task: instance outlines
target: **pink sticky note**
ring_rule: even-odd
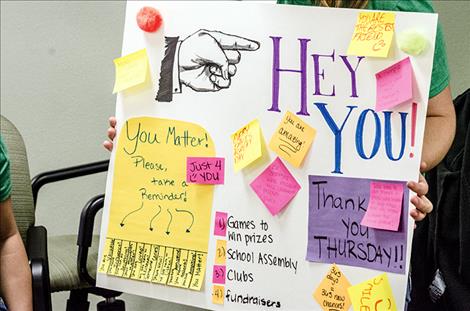
[[[374,228],[396,231],[398,230],[403,202],[404,183],[370,182],[370,196],[367,210],[361,222],[361,225]]]
[[[221,236],[226,236],[227,226],[227,217],[228,217],[227,213],[223,212],[216,212],[215,221],[214,231],[214,235]]]
[[[261,200],[268,209],[272,215],[278,214],[296,194],[300,190],[300,186],[288,170],[281,160],[277,157],[250,185]]]
[[[226,266],[222,265],[214,265],[213,268],[213,283],[221,284],[225,284],[226,272]]]
[[[379,111],[392,108],[397,105],[411,100],[413,95],[412,92],[412,67],[409,56],[408,57],[377,73],[376,74],[376,106],[375,110]]]
[[[188,183],[205,184],[224,184],[224,158],[208,157],[187,157],[186,176],[186,180]]]

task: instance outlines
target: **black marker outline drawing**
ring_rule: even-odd
[[[166,234],[169,235],[170,233],[169,228],[171,224],[173,217],[173,216],[169,210],[168,208],[167,211],[170,216],[170,219],[168,224],[167,227]]]
[[[134,213],[138,212],[140,210],[144,207],[144,203],[142,200],[141,207],[137,209],[132,211],[123,217],[123,218],[120,223],[120,226],[123,227],[124,227],[125,223],[124,222],[128,216],[129,216]]]
[[[231,84],[231,79],[236,73],[237,69],[236,65],[240,62],[241,55],[240,51],[254,51],[259,49],[260,43],[256,41],[239,36],[215,30],[200,29],[179,42],[179,37],[165,37],[165,54],[161,66],[159,85],[156,97],[156,100],[160,102],[171,102],[173,98],[173,93],[181,93],[182,84],[197,92],[213,92],[229,88]]]
[[[190,214],[188,215],[191,216],[191,224],[185,230],[186,233],[191,233],[191,229],[195,222],[195,218],[196,218],[192,212],[188,210],[171,207],[172,208],[166,208],[166,210],[169,215],[169,220],[166,229],[165,233],[169,236],[171,232],[170,227],[173,222],[173,213],[169,210],[173,210],[173,212]],[[148,230],[153,232],[158,226],[153,224],[159,219],[157,217],[161,214],[163,207],[158,203],[158,210],[150,219],[149,221],[147,217],[148,226]],[[119,223],[122,229],[126,224],[126,220],[132,215],[144,209],[144,201],[142,201],[140,207],[126,214]]]
[[[150,221],[149,226],[149,230],[152,231],[153,231],[154,227],[153,228],[152,224],[154,220],[160,213],[162,209],[163,208],[159,205],[158,204],[159,209],[158,213],[153,216]]]
[[[190,229],[191,229],[194,223],[194,217],[193,213],[189,212],[191,211],[179,209],[175,208],[175,211],[178,212],[182,213],[186,213],[190,214],[191,218],[192,216],[192,220],[191,224],[186,230],[187,233],[190,233]]]
[[[278,139],[285,144],[279,144],[279,149],[285,153],[290,157],[291,157],[291,154],[282,148],[286,148],[294,154],[298,152],[298,150],[288,141],[280,138]]]

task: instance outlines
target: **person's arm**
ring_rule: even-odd
[[[455,112],[450,91],[449,84],[450,79],[444,37],[442,27],[438,23],[436,31],[434,54],[429,95],[429,99],[427,112],[422,155],[421,161],[427,164],[426,170],[430,170],[438,164],[443,159],[451,145],[455,134]],[[431,1],[427,0],[419,1],[398,0],[396,1],[373,1],[374,5],[373,9],[383,9],[410,12],[435,13]]]
[[[426,170],[429,170],[436,166],[444,157],[449,149],[453,141],[455,135],[456,121],[455,111],[452,100],[449,85],[437,95],[429,99],[425,129],[422,156],[422,161],[427,163],[427,167]]]
[[[8,199],[0,203],[0,291],[10,311],[27,311],[32,310],[32,292],[31,273],[23,243],[17,228],[12,209],[12,202],[10,197]]]
[[[440,92],[429,99],[426,120],[420,171],[425,172],[438,165],[446,155],[454,139],[456,127],[456,119],[455,112],[447,77],[442,81],[448,85]],[[433,210],[433,205],[426,196],[428,189],[427,182],[421,174],[418,182],[412,181],[408,183],[408,187],[417,194],[410,199],[415,208],[410,211],[410,214],[415,221],[420,221],[425,218],[427,214]]]

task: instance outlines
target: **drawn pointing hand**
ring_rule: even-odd
[[[182,41],[179,50],[179,67],[180,81],[185,85],[196,91],[217,91],[224,88],[228,88],[231,83],[231,78],[236,74],[236,66],[240,61],[241,55],[239,51],[256,51],[260,46],[258,42],[234,35],[228,34],[219,31],[199,30]]]

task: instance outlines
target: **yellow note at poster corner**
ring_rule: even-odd
[[[334,264],[333,264],[326,275],[321,282],[313,294],[314,299],[315,299],[324,311],[336,310],[340,311],[344,311],[349,310],[351,303],[348,294],[347,290],[351,285],[348,280],[339,268]]]
[[[310,126],[294,114],[288,111],[284,116],[272,137],[269,144],[270,149],[277,153],[282,158],[291,164],[296,167],[300,167],[305,157],[309,150],[316,135],[316,130]]]
[[[255,119],[231,135],[233,150],[234,170],[236,172],[245,167],[262,156],[262,144],[261,140],[262,138],[260,125],[258,120]]]
[[[394,33],[395,15],[394,13],[390,12],[370,11],[372,12],[360,12],[358,16],[353,35],[348,48],[347,54],[352,55],[378,57],[387,58],[391,46]]]
[[[348,288],[348,292],[353,306],[354,311],[365,310],[385,310],[396,311],[397,309],[391,286],[386,273],[383,274]]]
[[[116,59],[113,61],[115,65],[115,83],[113,93],[116,93],[137,85],[144,83],[146,81],[148,70],[148,59],[146,49],[143,49],[138,51]]]

